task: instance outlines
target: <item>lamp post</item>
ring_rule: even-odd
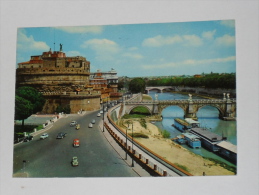
[[[132,167],[134,167],[134,163],[133,156],[134,158],[133,145],[133,120],[132,122]]]
[[[23,171],[25,174],[25,165],[27,161],[25,160],[23,160]]]
[[[104,101],[103,104],[103,114],[102,112],[103,116],[103,133],[104,131]]]
[[[128,126],[126,129],[126,155],[125,160],[127,160],[127,131],[129,128],[129,123]]]

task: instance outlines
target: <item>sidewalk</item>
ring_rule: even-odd
[[[104,130],[103,134],[107,140],[110,144],[121,157],[131,168],[132,165],[132,159],[127,153],[127,160],[125,159],[126,157],[126,153],[118,144],[110,134],[105,127]],[[134,162],[134,167],[132,167],[133,170],[141,177],[153,177],[144,169],[135,161]],[[100,130],[103,131],[103,123],[101,119],[99,126]]]

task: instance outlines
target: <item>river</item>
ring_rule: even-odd
[[[219,112],[215,107],[209,106],[205,106],[198,111],[197,116],[200,123],[201,127],[206,127],[211,131],[219,135],[224,135],[228,141],[236,145],[237,144],[236,121],[223,121],[218,118]],[[172,126],[174,122],[174,118],[183,118],[184,114],[183,110],[177,106],[169,106],[162,111],[163,118],[162,122],[156,122],[155,125],[159,128],[170,132],[170,137],[173,138],[182,133]],[[155,99],[155,94],[158,94],[158,100],[164,100],[183,99],[187,99],[190,97],[187,95],[179,94],[167,92],[162,93],[158,93],[155,91],[150,91],[148,95]],[[204,157],[208,157],[212,158],[217,159],[230,165],[235,166],[235,165],[215,154],[203,148],[197,149],[193,149],[185,145],[181,145],[191,151],[195,153]],[[193,99],[203,99],[200,97],[192,96]]]

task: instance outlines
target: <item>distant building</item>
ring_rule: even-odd
[[[18,63],[18,67],[16,70],[16,86],[31,86],[37,89],[47,100],[42,112],[45,113],[54,113],[57,107],[60,106],[64,107],[69,106],[71,110],[71,113],[75,113],[81,110],[96,110],[100,108],[100,99],[101,95],[100,91],[93,91],[89,81],[90,73],[90,62],[86,60],[86,58],[81,56],[67,57],[65,53],[62,50],[62,45],[60,45],[60,51],[56,51],[52,52],[51,49],[47,52],[43,52],[42,55],[33,56],[32,55],[30,61]]]
[[[109,71],[103,72],[101,70],[97,70],[97,72],[94,72],[90,73],[90,84],[93,88],[93,90],[100,90],[102,94],[102,100],[103,98],[112,97],[117,97],[123,95],[119,93],[118,92],[118,78],[117,73],[113,68]]]

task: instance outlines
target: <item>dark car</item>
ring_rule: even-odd
[[[26,136],[23,141],[26,142],[32,141],[33,140],[33,136],[29,135],[30,136]]]
[[[63,139],[65,137],[67,133],[60,132],[59,134],[58,132],[57,139]]]

